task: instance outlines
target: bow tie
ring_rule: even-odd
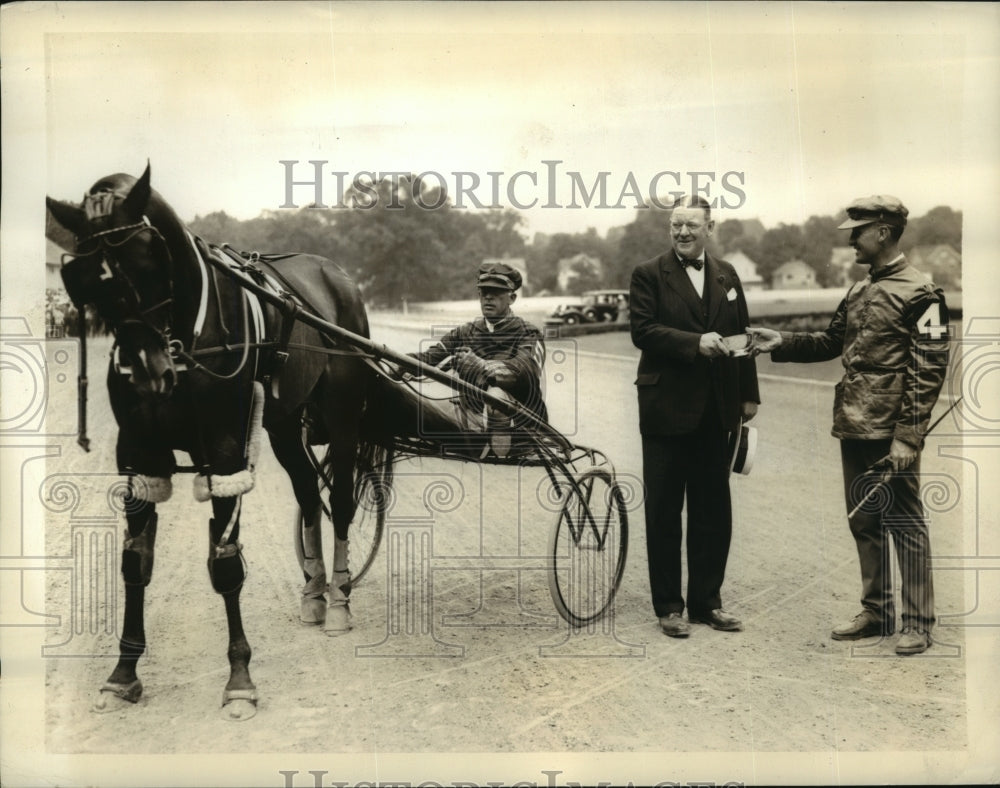
[[[703,266],[703,261],[699,259],[688,259],[680,258],[679,261],[680,265],[685,268],[689,266],[694,268],[696,270],[701,270]]]

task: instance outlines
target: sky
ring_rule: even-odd
[[[314,181],[314,161],[323,161],[323,202],[336,202],[338,171],[348,183],[358,172],[428,172],[428,183],[443,181],[454,194],[459,170],[481,204],[492,204],[495,181],[500,205],[524,209],[527,232],[579,232],[628,224],[658,172],[659,195],[701,187],[720,203],[719,218],[759,218],[768,226],[837,212],[858,195],[895,193],[917,216],[942,203],[961,210],[966,196],[955,177],[997,178],[997,161],[970,161],[969,149],[1000,137],[996,124],[975,116],[974,108],[996,101],[996,81],[969,79],[985,70],[1000,71],[993,38],[976,39],[977,14],[996,25],[996,14],[960,4],[945,15],[940,4],[916,4],[900,15],[899,7],[828,4],[447,4],[154,4],[125,4],[113,14],[80,14],[44,34],[46,193],[77,201],[100,176],[121,171],[138,175],[149,160],[155,186],[186,220],[218,209],[243,220],[286,205],[286,179]],[[314,186],[293,186],[294,205],[315,200]],[[605,177],[607,199],[583,196]]]

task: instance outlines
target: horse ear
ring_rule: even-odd
[[[46,197],[46,205],[48,210],[57,223],[77,236],[86,235],[88,226],[86,214],[80,207]]]
[[[141,177],[136,181],[123,203],[123,208],[132,221],[138,221],[145,212],[147,206],[151,195],[150,176],[150,166],[147,161],[147,166]]]

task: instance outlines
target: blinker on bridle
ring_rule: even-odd
[[[142,299],[132,280],[121,267],[115,251],[142,233],[148,232],[160,241],[167,256],[168,268],[172,268],[172,255],[162,235],[145,214],[140,221],[95,231],[78,241],[78,247],[88,250],[75,255],[67,254],[62,256],[62,266],[67,269],[82,258],[96,258],[92,264],[101,268],[90,275],[89,292],[78,295],[95,303],[102,300],[94,288],[103,284],[111,287],[106,292],[104,306],[110,314],[106,316],[116,334],[119,328],[131,324],[141,325],[161,338],[165,350],[174,356],[174,341],[171,336],[172,330],[169,312],[164,327],[160,329],[150,321],[150,316],[173,302],[173,276],[167,272],[167,297],[154,305],[142,309]],[[84,195],[83,208],[90,223],[110,216],[115,203],[116,194],[109,189],[97,193]],[[119,365],[116,345],[115,366],[118,371],[127,374],[130,370]],[[114,241],[111,236],[123,235],[122,240]]]
[[[98,247],[85,254],[90,255],[100,251],[102,255],[101,264],[102,270],[98,278],[101,281],[118,279],[127,285],[135,296],[137,306],[141,306],[141,298],[132,281],[122,269],[113,250],[123,246],[139,234],[147,231],[160,240],[167,254],[168,266],[172,268],[172,261],[169,249],[158,229],[152,225],[148,217],[144,215],[140,221],[130,224],[100,230],[91,233],[80,242],[80,246],[96,239]],[[125,198],[110,188],[104,188],[96,192],[84,194],[83,207],[88,222],[107,220],[112,214],[117,198]],[[169,322],[164,331],[157,329],[149,323],[146,317],[153,312],[171,303],[173,299],[173,276],[168,274],[168,297],[161,302],[139,311],[140,321],[166,338],[168,345],[170,329]],[[111,241],[109,236],[126,232],[128,234],[118,242]],[[115,325],[138,321],[134,318],[124,318]]]

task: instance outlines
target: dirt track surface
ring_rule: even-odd
[[[628,565],[611,617],[589,630],[573,631],[554,612],[543,572],[509,570],[503,557],[542,550],[549,523],[527,515],[542,472],[436,461],[408,462],[397,467],[398,525],[429,524],[430,597],[390,602],[386,545],[371,575],[352,593],[353,631],[335,639],[297,622],[300,576],[292,544],[292,497],[288,482],[268,452],[259,467],[256,489],[245,498],[242,536],[250,571],[242,596],[245,626],[254,652],[250,670],[261,697],[254,720],[223,724],[218,709],[227,674],[225,617],[221,599],[210,590],[205,565],[209,509],[191,498],[189,477],[175,477],[174,498],[161,506],[154,578],[146,596],[148,652],[138,667],[146,692],[136,707],[104,716],[89,711],[91,699],[112,668],[120,615],[96,611],[100,631],[72,631],[74,591],[69,571],[48,574],[48,613],[62,616],[47,638],[57,654],[82,658],[47,660],[45,712],[49,752],[86,754],[292,753],[287,769],[328,768],[307,753],[347,753],[363,764],[383,753],[757,753],[819,753],[824,763],[850,753],[960,751],[967,745],[965,635],[954,619],[965,611],[961,572],[937,572],[938,643],[925,656],[903,659],[893,655],[894,639],[839,643],[829,639],[830,628],[858,612],[858,563],[844,515],[837,442],[829,436],[831,387],[765,378],[757,462],[750,476],[733,478],[734,532],[723,605],[743,619],[746,631],[726,634],[698,624],[685,642],[660,635],[649,602],[640,496],[631,502]],[[642,476],[634,392],[635,352],[624,334],[550,342],[548,401],[554,424],[578,443],[599,447],[611,457],[624,484],[635,486]],[[84,455],[68,437],[60,457],[50,459],[47,473],[72,475],[99,496],[113,472],[113,428],[98,360],[92,361],[90,418],[93,452]],[[961,513],[948,500],[931,513],[934,554],[960,555]],[[55,513],[49,517],[46,550],[63,556],[73,552],[67,516]],[[375,337],[402,351],[416,349],[422,334],[375,321]],[[925,472],[943,478],[961,471],[931,448],[925,452]],[[121,598],[117,547],[109,552],[114,591]],[[447,490],[447,502],[425,506],[430,489]],[[283,784],[271,769],[259,777],[263,784]],[[903,779],[921,780],[919,757]],[[709,779],[728,779],[709,760]],[[448,558],[475,557],[467,569]],[[672,779],[667,757],[659,779]]]

